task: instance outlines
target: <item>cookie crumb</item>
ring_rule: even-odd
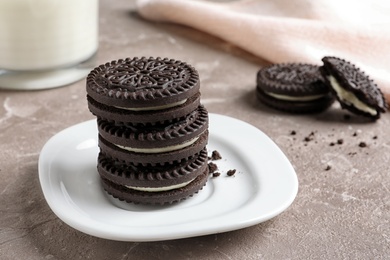
[[[222,157],[218,151],[216,150],[215,149],[212,153],[211,158],[213,160],[218,160],[222,159]]]
[[[209,172],[212,173],[214,173],[217,169],[218,171],[218,166],[214,163],[210,162],[211,163],[208,163]]]
[[[333,142],[332,142],[328,145],[333,146],[336,144]]]
[[[228,170],[227,173],[228,176],[232,176],[236,173],[236,169],[231,169],[233,170]]]
[[[341,145],[341,143],[342,145],[344,141],[343,140],[343,139],[338,139],[337,142],[337,144]]]
[[[217,177],[220,176],[220,172],[213,172],[212,175],[213,177]]]
[[[293,129],[290,133],[290,135],[296,135],[296,131],[294,130]]]
[[[355,137],[357,136],[357,132],[354,132],[352,136]]]
[[[359,147],[363,147],[361,148],[367,147],[367,144],[364,142],[360,142],[359,145]]]
[[[330,164],[329,166],[328,164],[325,169],[325,171],[329,171],[331,168]]]
[[[314,134],[316,133],[312,132],[311,133],[303,139],[305,140],[303,141],[307,142],[312,141],[314,138]]]
[[[373,139],[376,140],[378,138],[375,134],[375,136],[373,136]]]

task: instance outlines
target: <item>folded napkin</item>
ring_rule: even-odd
[[[221,38],[273,63],[290,62],[303,62],[321,65],[321,57],[328,56],[337,56],[350,61],[359,67],[374,79],[385,95],[390,104],[390,0],[315,0],[245,0],[221,3],[217,2],[194,0],[138,0],[137,5],[140,15],[145,18],[156,21],[177,23],[201,30]]]

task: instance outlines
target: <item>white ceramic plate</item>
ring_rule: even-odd
[[[293,202],[298,190],[298,181],[294,170],[289,161],[273,141],[257,128],[242,121],[225,116],[210,114],[209,138],[208,151],[218,150],[224,159],[215,161],[222,174],[218,177],[210,178],[203,190],[191,198],[177,204],[166,206],[145,206],[123,203],[106,194],[101,186],[96,167],[98,150],[96,121],[92,120],[72,126],[60,132],[51,138],[42,149],[39,160],[39,177],[44,196],[52,210],[59,218],[72,227],[82,232],[102,238],[125,241],[153,241],[175,239],[230,231],[254,225],[274,217],[283,211]],[[230,169],[238,170],[234,176],[229,177],[225,174]]]

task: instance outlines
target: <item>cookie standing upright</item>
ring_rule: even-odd
[[[387,103],[381,91],[373,80],[360,69],[350,62],[340,58],[328,56],[322,59],[323,63],[324,63],[320,70],[330,88],[340,103],[342,107],[356,114],[368,117],[374,119],[380,118],[380,114],[385,112],[387,109]]]
[[[333,103],[334,99],[329,89],[325,83],[319,71],[319,66],[309,64],[295,63],[284,63],[280,64],[274,64],[263,68],[258,71],[256,79],[257,86],[256,88],[257,98],[263,103],[273,108],[287,112],[298,113],[310,113],[323,111]]]
[[[208,125],[208,112],[200,102],[200,91],[199,76],[195,68],[183,62],[171,59],[164,59],[152,58],[128,58],[110,62],[102,65],[91,71],[87,78],[87,96],[89,109],[97,118],[100,151],[97,168],[102,180],[103,186],[108,193],[118,198],[129,202],[151,204],[163,204],[176,202],[184,199],[199,191],[206,184],[208,177],[207,159]]]

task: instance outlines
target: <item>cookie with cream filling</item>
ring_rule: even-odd
[[[256,80],[257,84],[256,89],[257,98],[266,105],[279,110],[295,113],[310,113],[323,111],[333,103],[334,99],[329,89],[325,83],[319,71],[319,67],[315,65],[298,63],[284,63],[282,64],[274,64],[263,68],[258,71]]]
[[[86,80],[86,85],[88,104],[90,111],[99,118],[114,121],[118,123],[122,122],[141,123],[147,123],[151,124],[184,116],[193,110],[200,104],[199,79],[198,72],[191,66],[183,62],[166,58],[143,58],[130,58],[115,60],[99,66],[90,72]]]
[[[327,83],[343,108],[348,110],[353,113],[375,119],[380,118],[380,114],[385,112],[387,109],[387,103],[381,91],[373,80],[360,69],[350,62],[340,58],[327,56],[322,59],[323,65],[320,70]]]
[[[128,202],[147,204],[169,204],[183,200],[193,195],[203,188],[208,178],[207,151],[204,147],[202,151],[186,160],[180,162],[173,165],[166,164],[152,167],[141,165],[137,165],[130,163],[124,163],[111,159],[100,152],[98,162],[98,171],[102,179],[104,189],[110,194],[115,197]]]
[[[179,161],[199,152],[206,146],[208,139],[208,112],[201,104],[197,109],[193,111],[185,117],[179,118],[173,122],[168,122],[163,124],[147,125],[125,125],[119,126],[98,118],[99,145],[103,153],[119,160],[133,163],[148,164],[152,165],[175,161]]]

